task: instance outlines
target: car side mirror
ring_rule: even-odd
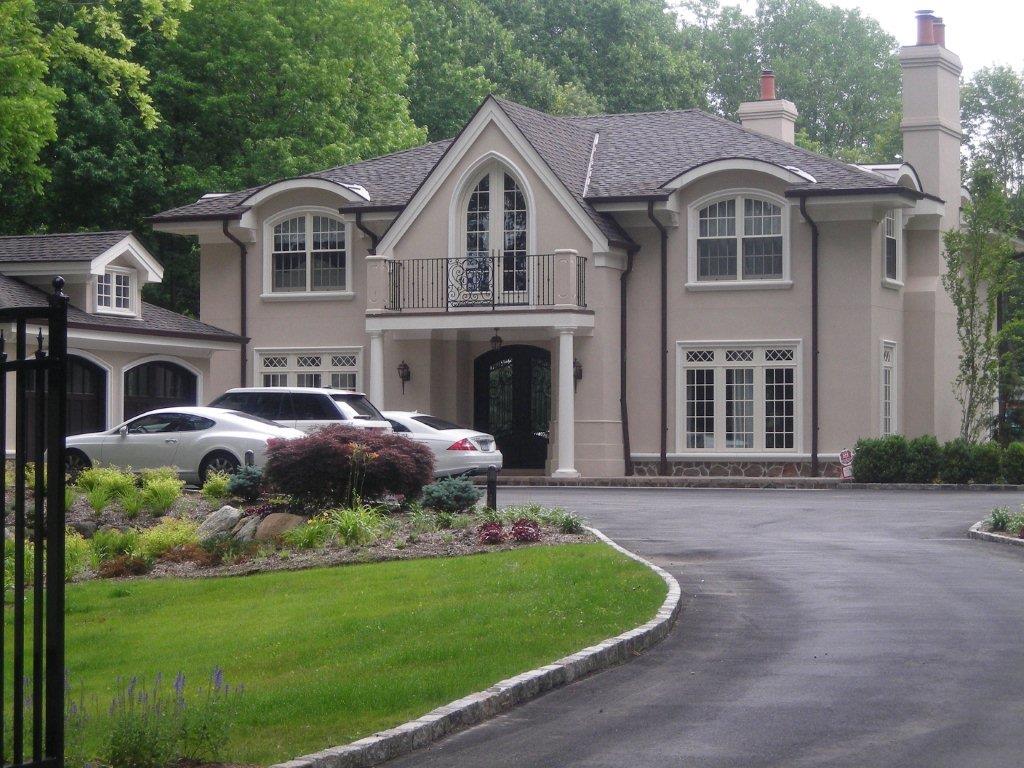
[[[122,438],[126,438],[128,434],[128,428],[127,426],[123,426],[118,429],[118,433]]]

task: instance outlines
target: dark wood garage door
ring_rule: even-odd
[[[107,390],[108,384],[106,371],[98,365],[82,357],[70,355],[67,378],[67,426],[69,435],[100,431],[106,428],[107,412]],[[30,376],[30,383],[26,393],[26,412],[28,419],[27,437],[30,453],[33,449],[35,437],[34,421],[36,410],[36,395],[34,382]]]
[[[169,361],[153,361],[133,368],[124,374],[124,419],[126,420],[144,412],[159,408],[182,406],[193,406],[197,404],[197,376],[184,367]]]

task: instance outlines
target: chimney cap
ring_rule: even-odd
[[[916,11],[917,25],[917,45],[936,45],[934,26],[936,21],[932,10],[926,9]]]
[[[768,68],[763,68],[760,77],[760,101],[769,101],[777,99],[776,92],[776,85],[774,71]]]

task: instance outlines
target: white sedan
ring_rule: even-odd
[[[100,464],[136,469],[170,466],[177,467],[181,478],[189,482],[204,482],[208,473],[215,471],[234,473],[245,463],[250,452],[252,461],[257,467],[262,465],[269,440],[273,438],[296,438],[304,436],[304,432],[239,412],[207,407],[178,407],[154,410],[138,416],[109,431],[71,436],[66,439],[66,471],[73,476],[84,469]]]
[[[394,432],[427,445],[433,452],[435,459],[435,477],[485,474],[489,467],[502,468],[503,457],[491,435],[468,429],[439,418],[416,412],[384,411],[383,415],[390,422]]]

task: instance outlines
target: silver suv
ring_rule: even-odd
[[[342,424],[353,427],[385,431],[392,431],[390,423],[366,397],[363,393],[347,390],[298,387],[250,387],[230,389],[212,402],[211,407],[222,408],[242,412],[307,432],[331,424]]]

